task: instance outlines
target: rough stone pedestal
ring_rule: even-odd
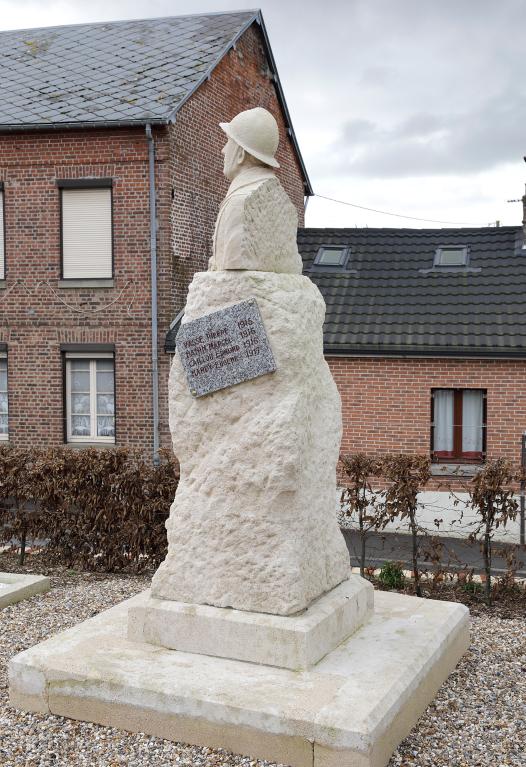
[[[371,583],[353,574],[349,579],[318,599],[299,615],[290,617],[162,600],[151,597],[129,610],[128,638],[133,641],[144,642],[176,650],[239,660],[297,670],[310,668],[349,637],[372,615],[374,592]]]
[[[394,749],[409,731],[464,652],[469,642],[468,610],[462,605],[381,592],[375,594],[375,611],[373,617],[310,670],[297,671],[167,649],[127,639],[128,612],[148,603],[147,592],[127,601],[12,658],[9,668],[11,704],[18,708],[64,716],[194,744],[220,748],[297,767],[385,767]]]
[[[151,595],[159,599],[281,615],[293,615],[349,577],[349,555],[336,520],[336,471],[342,430],[340,397],[323,354],[323,322],[326,308],[320,292],[306,276],[252,271],[196,273],[190,286],[185,311],[185,323],[244,300],[256,299],[276,363],[277,371],[198,398],[192,396],[178,354],[174,355],[169,384],[170,422],[174,451],[180,461],[181,476],[167,525],[169,553],[152,580]]]

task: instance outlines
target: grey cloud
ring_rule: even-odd
[[[526,153],[524,126],[526,119],[526,94],[514,91],[487,101],[472,112],[445,114],[417,113],[388,128],[364,119],[357,119],[347,122],[343,127],[340,139],[333,145],[331,153],[340,173],[377,177],[404,177],[430,175],[446,175],[489,170],[503,163],[517,161]]]
[[[361,75],[360,81],[363,85],[380,87],[385,85],[392,78],[393,74],[392,70],[384,66],[374,65],[365,68]]]
[[[343,139],[346,144],[350,144],[363,142],[367,142],[372,137],[370,136],[378,133],[377,126],[371,121],[363,119],[357,119],[346,122],[343,131]]]

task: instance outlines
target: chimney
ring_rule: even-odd
[[[523,218],[522,222],[523,234],[523,243],[522,248],[526,250],[526,192],[525,194],[522,198],[523,210]]]

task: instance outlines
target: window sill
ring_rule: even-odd
[[[0,290],[3,289],[5,289],[7,286],[7,282],[5,279],[1,279],[0,282]]]
[[[115,442],[68,442],[64,445],[69,448],[80,449],[94,448],[101,449],[107,449],[116,448],[117,446]]]
[[[87,278],[83,278],[81,279],[63,279],[59,280],[58,285],[59,288],[114,288],[114,279],[98,278],[89,279]]]
[[[484,464],[480,463],[473,464],[457,463],[452,462],[450,463],[431,463],[431,475],[435,477],[473,477],[483,468]]]

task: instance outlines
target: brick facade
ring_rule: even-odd
[[[517,465],[520,461],[521,434],[526,428],[526,361],[429,359],[347,358],[331,357],[328,362],[342,397],[344,429],[342,444],[342,453],[362,452],[373,454],[400,452],[430,455],[431,415],[431,390],[435,388],[485,389],[487,393],[487,458],[505,457]]]
[[[0,340],[8,346],[9,440],[14,446],[46,446],[64,443],[63,368],[60,344],[115,344],[116,443],[152,451],[150,248],[148,149],[144,128],[102,130],[74,130],[0,135],[0,181],[4,181],[6,280],[0,288]],[[278,119],[282,136],[279,159],[283,166],[279,176],[303,216],[303,182],[300,167],[285,128],[257,26],[253,25],[221,62],[208,81],[184,104],[173,127],[155,129],[158,247],[160,418],[161,443],[168,445],[167,382],[170,358],[163,350],[164,335],[177,311],[182,308],[189,281],[196,270],[207,268],[215,213],[228,185],[222,175],[221,148],[225,139],[216,124],[255,104],[269,108]],[[56,179],[93,177],[113,178],[114,287],[60,287],[60,202]]]
[[[169,180],[161,185],[165,195],[165,206],[169,205],[168,197],[173,194],[170,216],[172,250],[168,261],[159,268],[167,276],[160,302],[160,327],[167,327],[178,311],[184,307],[188,286],[195,272],[207,269],[212,252],[212,234],[219,206],[230,184],[224,177],[221,150],[227,139],[217,124],[230,120],[240,111],[258,106],[266,108],[276,117],[280,133],[280,142],[277,158],[281,166],[277,174],[298,211],[298,225],[304,225],[304,189],[302,172],[287,129],[268,65],[261,34],[257,25],[253,24],[219,64],[211,77],[179,111],[175,125],[170,130],[170,157]],[[167,397],[162,394],[160,400],[161,444],[169,445]],[[170,359],[160,350],[160,391],[166,393]]]

